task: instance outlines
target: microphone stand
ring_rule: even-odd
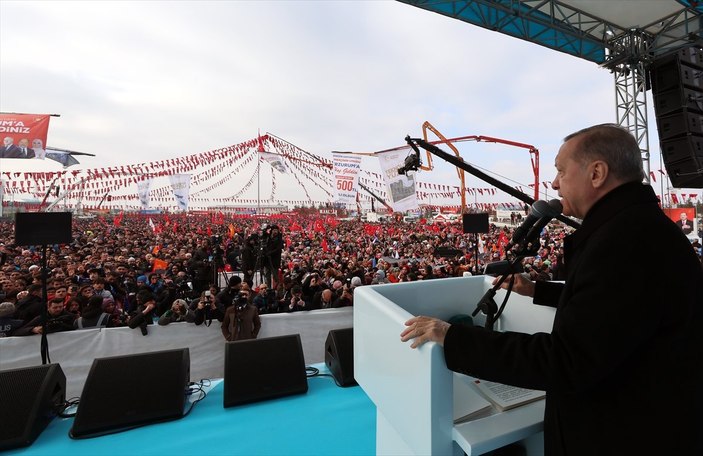
[[[499,310],[494,298],[497,291],[508,277],[523,271],[519,266],[519,262],[524,258],[534,253],[534,246],[530,248],[531,242],[526,238],[523,242],[519,243],[519,252],[515,256],[502,271],[498,282],[482,296],[471,316],[474,317],[481,311],[486,315],[485,328],[493,331],[495,323],[502,313],[512,290],[514,279],[512,277],[506,294]]]
[[[416,144],[423,148],[423,149],[465,171],[507,193],[531,206],[536,201],[528,195],[496,179],[477,169],[460,158],[446,152],[433,144],[427,142],[420,138],[411,138],[407,135],[405,139],[412,147]],[[574,228],[580,227],[579,223],[559,213],[555,218]],[[467,190],[461,189],[462,193]]]

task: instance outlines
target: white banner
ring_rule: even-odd
[[[186,211],[188,210],[189,198],[190,174],[176,174],[174,175],[170,175],[169,178],[176,201],[179,209]]]
[[[267,162],[276,170],[284,174],[288,174],[288,169],[281,155],[269,152],[259,151],[260,157]]]
[[[338,153],[333,153],[333,169],[335,181],[335,188],[336,194],[335,201],[347,204],[354,204],[356,200],[359,172],[361,168],[360,164],[362,157],[350,154]]]
[[[379,161],[390,198],[389,204],[392,206],[394,211],[401,212],[417,209],[419,205],[416,197],[414,176],[399,175],[397,169],[404,166],[405,159],[411,151],[409,147],[398,150],[375,154],[379,159]]]
[[[150,197],[149,192],[153,179],[146,179],[137,182],[138,190],[138,194],[141,206],[144,210],[149,208],[150,202]]]

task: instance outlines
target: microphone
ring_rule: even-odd
[[[534,236],[536,231],[537,235],[545,227],[550,220],[560,214],[562,210],[562,205],[558,199],[554,199],[547,202],[543,200],[538,200],[534,202],[528,215],[521,225],[515,230],[509,248],[520,243],[529,236]]]

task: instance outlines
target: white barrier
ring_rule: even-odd
[[[191,380],[196,381],[205,378],[222,378],[224,374],[224,341],[219,322],[215,320],[210,327],[203,325],[197,326],[190,323],[173,323],[166,326],[148,325],[148,336],[142,336],[140,329],[120,328],[88,329],[48,334],[48,339],[51,362],[60,364],[67,378],[67,398],[80,395],[93,359],[97,358],[188,347],[190,352],[191,368]],[[298,333],[301,337],[306,364],[324,362],[324,343],[330,330],[351,327],[353,323],[353,307],[340,308],[280,314],[261,315],[262,326],[259,338]],[[0,338],[0,370],[41,365],[40,346],[41,336]],[[139,381],[139,374],[135,372],[135,381]]]

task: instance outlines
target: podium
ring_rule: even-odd
[[[448,320],[459,314],[471,315],[480,299],[491,287],[492,277],[478,276],[359,287],[355,290],[354,307],[354,353],[355,379],[377,407],[376,451],[378,455],[445,455],[458,454],[477,455],[519,441],[524,441],[529,454],[541,454],[543,450],[542,428],[544,413],[544,400],[462,424],[453,425],[453,373],[446,366],[442,347],[434,342],[425,343],[417,349],[410,349],[410,343],[400,342],[400,334],[405,327],[404,322],[413,316],[422,315]],[[503,314],[495,325],[496,331],[551,332],[555,309],[532,304],[532,299],[512,293]],[[506,293],[501,289],[494,298],[499,306]],[[473,323],[481,326],[484,322],[480,313]]]

